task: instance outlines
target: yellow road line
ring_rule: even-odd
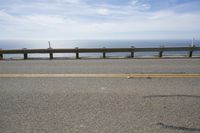
[[[200,78],[200,74],[0,74],[0,78]]]

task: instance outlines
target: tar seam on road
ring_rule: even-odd
[[[200,74],[0,74],[0,78],[200,78]]]
[[[200,96],[196,95],[182,95],[178,94],[176,95],[155,95],[143,96],[143,98],[171,98],[176,97],[174,98],[180,97],[193,98],[200,98]]]
[[[171,129],[179,130],[188,131],[188,132],[191,131],[196,131],[200,132],[200,129],[198,128],[194,128],[180,127],[172,125],[167,125],[163,123],[158,123],[156,124],[162,127],[162,128]]]

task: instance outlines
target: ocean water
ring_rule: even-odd
[[[191,40],[50,40],[52,48],[73,48],[77,47],[82,48],[100,48],[105,47],[109,48],[130,47],[132,46],[137,47],[158,47],[163,46],[167,47],[172,46],[189,46],[193,43],[192,42]],[[0,49],[19,49],[26,48],[30,49],[31,48],[35,49],[40,48],[48,48],[49,46],[48,42],[49,40],[0,40]],[[157,52],[153,52],[143,53],[139,52],[141,53],[135,53],[136,58],[137,56],[157,56],[158,54]],[[85,54],[80,54],[81,57],[91,57],[89,56],[95,57],[99,57],[103,55],[100,53],[95,54],[93,53],[87,53]],[[70,54],[65,53],[61,54],[54,54],[54,57],[69,57],[71,58],[75,57],[75,54]],[[50,56],[47,54],[29,54],[29,57],[35,58],[40,57],[48,58]],[[107,53],[107,56],[130,56],[130,53]],[[187,55],[187,52],[165,52],[164,55],[169,55],[173,54],[180,55]],[[4,58],[23,58],[23,55],[4,55]],[[195,43],[196,46],[200,46],[200,40],[196,40]],[[199,55],[200,53],[200,52],[194,52],[194,55]]]

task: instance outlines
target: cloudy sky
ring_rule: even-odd
[[[200,36],[200,0],[0,0],[0,39],[186,39],[194,37],[199,38]]]

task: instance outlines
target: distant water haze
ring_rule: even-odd
[[[173,46],[188,46],[192,44],[192,41],[188,39],[189,40],[0,40],[0,48],[3,49],[12,49],[31,48],[48,48],[49,46],[48,41],[52,42],[51,43],[51,47],[54,48],[73,48],[77,47],[84,48],[95,48],[108,47],[112,48],[116,47],[129,47],[133,46],[138,47],[148,47]],[[200,40],[195,40],[195,45],[200,46]]]

